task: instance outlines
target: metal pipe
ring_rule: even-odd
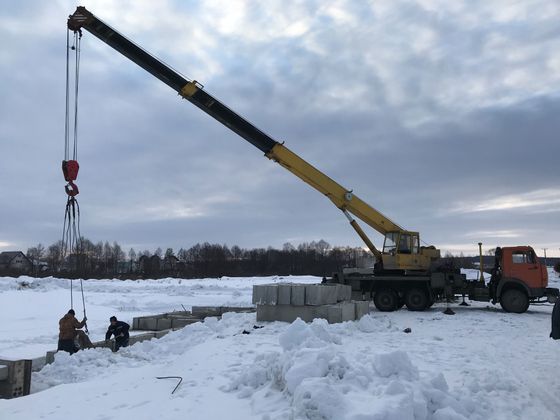
[[[484,276],[484,267],[483,263],[482,246],[482,242],[480,242],[478,243],[479,247],[479,251],[480,261],[479,265],[480,271],[480,275],[479,282],[481,283],[485,283]]]

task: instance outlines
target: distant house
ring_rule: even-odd
[[[0,253],[0,270],[4,271],[21,273],[23,274],[32,272],[33,266],[32,262],[23,252],[19,251],[9,251]]]

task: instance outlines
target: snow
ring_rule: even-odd
[[[225,314],[221,320],[211,318],[167,335],[161,339],[143,342],[114,353],[106,349],[86,350],[71,356],[64,353],[57,354],[54,363],[33,374],[31,395],[13,400],[0,400],[0,419],[69,418],[79,413],[80,419],[160,418],[227,419],[416,419],[559,419],[560,405],[557,393],[560,388],[560,343],[549,340],[551,305],[533,305],[526,314],[508,314],[489,304],[473,303],[471,307],[454,306],[455,316],[442,315],[443,305],[437,304],[428,311],[417,313],[404,310],[388,314],[375,311],[358,321],[330,325],[321,319],[308,324],[298,320],[292,323],[257,323],[254,314]],[[115,280],[85,281],[89,326],[94,339],[101,338],[112,313],[127,321],[138,315],[181,309],[195,305],[220,305],[243,306],[250,304],[252,284],[276,281],[318,282],[314,277],[270,278],[230,278],[197,280],[121,281]],[[37,357],[41,348],[50,349],[55,346],[57,321],[69,304],[69,282],[60,279],[24,280],[32,285],[18,290],[19,279],[0,278],[0,309],[3,322],[0,328],[0,356],[26,354]],[[184,380],[172,395],[177,379],[155,379],[159,376],[182,376]],[[550,287],[558,287],[560,279],[550,272]],[[75,295],[77,313],[81,311],[81,296]],[[477,271],[466,273],[476,278]]]

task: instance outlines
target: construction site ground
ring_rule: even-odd
[[[328,325],[323,319],[310,323],[256,322],[255,313],[226,313],[221,319],[211,318],[170,333],[160,339],[142,342],[113,354],[109,349],[85,350],[71,356],[58,352],[53,363],[32,374],[32,392],[30,396],[0,401],[0,413],[10,419],[49,418],[68,418],[79,412],[82,419],[173,418],[189,412],[189,418],[272,419],[294,418],[497,419],[557,419],[560,406],[555,390],[560,389],[560,343],[549,339],[551,305],[533,305],[526,314],[505,314],[499,306],[474,302],[470,307],[453,306],[456,315],[446,316],[442,312],[446,305],[438,304],[424,312],[379,313],[375,309],[361,320]],[[93,341],[103,339],[111,314],[132,324],[132,317],[189,309],[194,305],[251,306],[252,285],[291,281],[301,283],[320,282],[319,277],[230,278],[195,280],[168,279],[139,281],[97,280],[84,282],[89,331]],[[56,346],[58,319],[68,310],[70,302],[69,281],[59,279],[21,278],[0,278],[0,358],[34,358]],[[560,279],[550,269],[550,287],[559,287]],[[172,395],[178,379],[155,379],[163,376],[181,376],[183,381]],[[81,316],[81,297],[74,295],[76,314]],[[468,271],[468,276],[475,277],[478,272]]]

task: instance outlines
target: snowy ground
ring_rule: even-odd
[[[440,305],[421,313],[402,311],[385,315],[375,311],[360,321],[333,325],[317,320],[312,323],[256,323],[255,314],[226,314],[222,320],[211,318],[156,340],[137,344],[114,354],[106,349],[87,350],[73,355],[57,354],[55,363],[32,375],[32,395],[14,400],[0,400],[0,419],[73,418],[78,412],[81,420],[134,418],[141,419],[216,419],[434,419],[560,419],[560,343],[549,339],[551,305],[532,306],[527,314],[508,314],[491,305],[477,304],[467,308],[455,306],[456,316],[444,316]],[[252,284],[276,281],[316,282],[317,277],[139,281],[84,281],[90,330],[94,339],[101,339],[107,326],[107,318],[113,314],[128,322],[136,315],[176,310],[195,305],[250,305]],[[68,282],[60,279],[30,280],[31,287],[18,287],[22,279],[0,279],[0,357],[36,357],[55,346],[58,318],[67,310],[70,300]],[[172,379],[155,379],[167,375],[184,377],[176,393],[170,394],[178,381]],[[560,279],[551,272],[550,286],[559,287]],[[81,295],[74,296],[77,313],[81,313]],[[413,329],[409,335],[401,332],[406,327]]]

